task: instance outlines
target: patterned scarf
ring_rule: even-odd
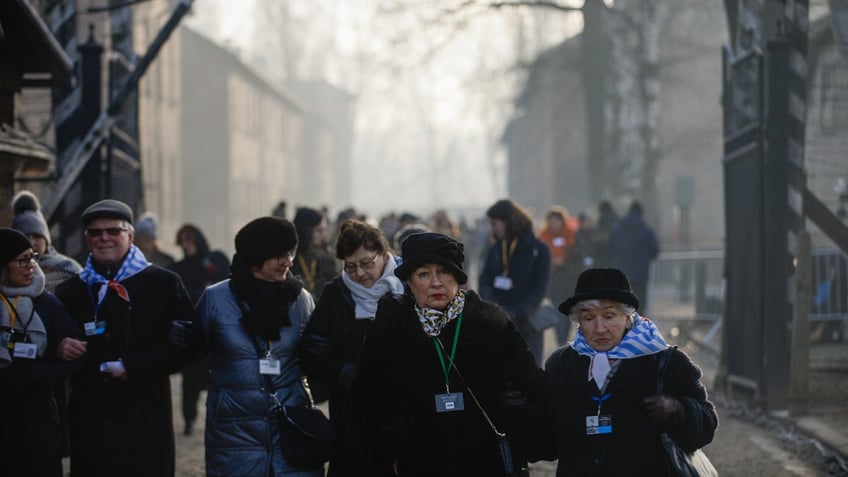
[[[424,331],[428,336],[437,337],[445,326],[462,312],[464,308],[466,295],[464,290],[459,289],[456,296],[453,298],[444,311],[428,308],[421,308],[416,303],[414,307],[420,323]]]
[[[111,289],[117,293],[121,298],[128,302],[130,301],[128,292],[121,282],[133,276],[151,265],[147,260],[142,251],[132,244],[129,251],[113,279],[109,280],[96,271],[93,265],[91,253],[87,258],[85,267],[79,273],[80,279],[90,287],[99,283],[108,284],[98,290],[98,303],[102,302],[108,290]]]
[[[372,320],[375,316],[379,298],[390,291],[396,293],[403,293],[403,283],[394,275],[394,271],[397,266],[395,258],[390,252],[387,256],[386,263],[381,277],[370,287],[365,287],[356,282],[350,277],[346,271],[342,270],[342,278],[343,282],[351,292],[355,305],[355,317],[357,320],[364,319]]]
[[[29,342],[37,346],[37,357],[43,357],[47,347],[47,336],[46,329],[40,316],[34,309],[33,300],[42,294],[45,288],[45,277],[39,266],[35,264],[33,270],[33,281],[30,285],[23,287],[0,286],[0,291],[13,306],[17,316],[14,325],[15,329],[22,332],[26,331]],[[11,322],[10,310],[7,304],[0,300],[0,326],[8,328]],[[0,368],[9,366],[12,362],[11,350],[4,346],[0,346]]]
[[[580,329],[578,327],[576,338],[571,347],[581,356],[587,356],[591,357],[589,380],[594,379],[599,389],[603,389],[605,381],[610,369],[609,358],[616,359],[629,359],[658,353],[668,347],[658,328],[648,319],[635,314],[633,327],[625,333],[620,343],[607,352],[599,352],[593,349],[586,341]]]

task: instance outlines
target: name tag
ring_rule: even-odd
[[[507,276],[496,276],[494,282],[493,287],[500,290],[511,290],[513,287],[513,283],[511,278]]]
[[[593,416],[586,416],[586,434],[590,435],[612,434],[612,417],[609,415],[595,415]]]
[[[264,358],[259,360],[259,371],[261,375],[280,375],[280,360],[273,358]]]
[[[562,237],[555,237],[552,242],[552,244],[556,247],[561,247],[565,246],[565,239]]]
[[[104,333],[106,329],[106,321],[92,321],[84,323],[84,327],[85,335],[88,336],[99,335]]]
[[[19,358],[30,359],[35,359],[37,351],[37,345],[30,343],[26,343],[18,342],[14,344],[14,350],[13,357]]]
[[[436,412],[439,413],[459,411],[464,410],[464,398],[462,392],[457,393],[439,394],[435,395]]]

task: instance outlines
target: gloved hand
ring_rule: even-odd
[[[647,397],[642,401],[641,406],[648,416],[650,420],[657,424],[669,424],[680,427],[685,423],[685,410],[681,402],[674,398],[663,394]]]

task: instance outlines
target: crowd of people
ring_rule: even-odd
[[[199,225],[181,225],[174,242],[184,256],[178,261],[159,243],[157,216],[148,213],[137,219],[128,204],[108,198],[88,206],[80,216],[88,253],[82,265],[56,251],[36,197],[24,191],[14,199],[12,227],[0,229],[0,427],[0,456],[4,475],[61,477],[63,455],[69,455],[71,476],[174,476],[176,458],[169,375],[182,372],[183,433],[193,433],[201,391],[206,390],[205,460],[207,476],[324,476],[324,464],[303,464],[292,457],[281,410],[327,400],[334,439],[326,471],[329,476],[527,476],[528,462],[558,460],[557,475],[670,475],[658,435],[665,431],[687,452],[709,445],[719,422],[701,381],[700,370],[684,353],[669,347],[646,313],[648,268],[660,249],[655,234],[645,222],[638,201],[619,219],[611,203],[601,202],[596,214],[571,215],[565,207],[551,206],[537,230],[532,214],[510,199],[495,201],[475,228],[451,221],[445,211],[437,211],[429,221],[408,213],[371,223],[350,208],[331,221],[327,209],[299,207],[289,222],[284,201],[271,214],[245,223],[235,235],[232,261],[209,245]],[[543,363],[543,332],[536,315],[548,300],[560,311],[555,325],[559,348]],[[665,388],[657,390],[659,356],[668,356]]]

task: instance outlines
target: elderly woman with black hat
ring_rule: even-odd
[[[374,468],[355,446],[347,425],[347,418],[343,407],[348,389],[361,349],[366,332],[374,320],[379,298],[388,292],[403,293],[403,284],[395,274],[396,258],[389,250],[388,244],[380,229],[362,221],[350,219],[341,224],[336,244],[336,255],[344,264],[341,274],[325,286],[304,334],[301,347],[301,357],[304,369],[315,389],[322,394],[329,394],[329,412],[336,431],[336,439],[328,473],[330,477],[374,475]]]
[[[657,327],[648,319],[638,315],[639,299],[633,294],[627,276],[619,269],[588,269],[579,276],[573,296],[561,303],[558,309],[578,324],[576,341],[555,351],[547,360],[545,368],[549,392],[549,431],[553,433],[548,459],[558,459],[557,475],[632,476],[669,476],[659,436],[661,431],[667,431],[680,447],[691,452],[710,443],[718,424],[717,416],[701,381],[702,372],[684,353],[668,347]],[[658,361],[663,353],[668,360],[662,393],[657,395]]]
[[[0,346],[0,444],[0,475],[12,477],[60,477],[62,473],[59,425],[52,387],[77,370],[82,363],[78,360],[67,362],[59,359],[56,352],[58,342],[65,337],[81,338],[82,332],[74,323],[62,303],[45,289],[45,278],[36,261],[36,255],[27,236],[16,230],[0,227]]]
[[[372,459],[380,475],[421,476],[501,476],[521,471],[527,460],[536,460],[529,439],[535,430],[532,425],[543,412],[543,376],[526,344],[507,315],[496,305],[482,301],[475,292],[459,289],[468,279],[462,267],[464,256],[462,243],[438,232],[409,235],[402,245],[403,262],[394,272],[406,285],[406,293],[387,295],[380,300],[375,320],[366,337],[358,369],[350,388],[347,403],[350,426],[367,456]],[[501,438],[504,433],[510,445],[508,450]]]
[[[287,461],[281,450],[279,426],[274,414],[278,404],[301,406],[308,400],[300,380],[301,373],[297,350],[301,333],[314,307],[313,298],[290,273],[298,241],[293,224],[285,219],[270,216],[254,219],[236,233],[231,278],[208,287],[195,308],[208,350],[209,374],[206,421],[206,475],[210,477],[266,476],[315,477],[323,475],[323,469],[299,467]]]

